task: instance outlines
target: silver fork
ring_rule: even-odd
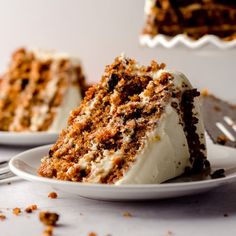
[[[0,161],[0,183],[17,179],[17,178],[14,173],[11,172],[8,165],[9,161]]]
[[[216,121],[216,125],[217,127],[229,141],[234,142],[236,142],[235,134],[236,130],[236,125],[234,121],[229,117],[227,116],[223,116],[223,118],[224,122],[228,125],[227,126],[222,122],[223,123],[217,122]]]
[[[213,141],[215,143],[222,144],[227,146],[236,147],[236,106],[229,103],[212,95],[206,95],[208,96],[203,96],[202,111],[205,125],[205,127],[210,137]]]

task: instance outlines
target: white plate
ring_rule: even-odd
[[[192,49],[197,49],[208,46],[213,46],[214,48],[223,49],[231,49],[236,47],[236,40],[229,41],[225,41],[214,35],[206,35],[197,40],[194,40],[187,36],[183,34],[176,35],[175,37],[170,37],[160,34],[153,37],[149,35],[141,35],[140,38],[140,44],[144,46],[149,46],[147,47],[153,48],[158,46],[162,46],[165,48],[172,48],[180,46],[183,46]]]
[[[43,183],[47,184],[59,190],[84,197],[103,200],[111,200],[115,201],[122,200],[135,200],[158,199],[169,198],[201,193],[233,181],[236,181],[236,169],[232,168],[236,166],[236,149],[228,148],[223,146],[215,145],[208,141],[208,152],[209,160],[211,161],[213,169],[225,168],[227,174],[225,178],[201,180],[195,181],[192,179],[177,179],[168,183],[143,185],[130,185],[122,186],[95,184],[87,184],[65,181],[61,181],[37,176],[37,170],[40,164],[40,159],[47,154],[50,147],[50,145],[40,147],[29,150],[17,155],[10,160],[10,169],[17,175],[27,180]]]
[[[55,142],[57,138],[59,133],[57,132],[11,132],[7,132],[0,131],[0,144],[8,145],[27,146],[33,146],[47,144]]]

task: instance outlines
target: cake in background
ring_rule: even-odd
[[[193,88],[183,73],[167,71],[164,64],[158,64],[154,61],[148,66],[140,66],[137,62],[122,55],[115,59],[114,63],[107,66],[100,82],[88,90],[84,99],[80,106],[72,112],[66,129],[62,131],[57,141],[51,148],[48,155],[42,159],[38,172],[40,176],[84,183],[98,183],[122,185],[127,184],[146,184],[161,183],[167,180],[178,176],[186,172],[200,173],[210,164],[206,159],[206,149],[203,125],[199,107],[198,97],[200,93]]]
[[[194,39],[198,39],[207,34],[219,36],[221,38],[225,40],[232,40],[236,38],[236,1],[230,0],[146,0],[145,9],[146,19],[145,26],[143,30],[143,35],[149,35],[153,37],[159,34],[161,34],[173,37],[179,34],[185,34]]]
[[[22,48],[14,52],[9,67],[6,72],[2,77],[0,85],[0,131],[58,131],[65,127],[69,113],[72,109],[78,106],[82,98],[82,94],[85,87],[85,81],[80,61],[76,58],[72,58],[66,54],[48,51],[36,50],[29,50]]]

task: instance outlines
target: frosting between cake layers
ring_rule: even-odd
[[[184,173],[186,167],[191,165],[189,159],[190,156],[188,144],[183,127],[180,123],[180,116],[177,112],[171,105],[172,100],[176,102],[176,98],[173,98],[166,107],[164,112],[159,121],[156,129],[149,133],[145,147],[137,156],[136,161],[124,175],[124,176],[115,183],[116,185],[131,184],[147,184],[161,183],[167,180],[178,176]],[[176,88],[181,90],[192,89],[191,85],[187,79],[183,74],[176,72],[170,72],[174,77],[173,83]],[[204,135],[204,131],[200,112],[198,99],[196,97],[194,103],[194,112],[199,121],[196,125],[198,135],[201,140],[201,143],[205,144]],[[182,88],[182,83],[184,83],[188,86],[186,88]],[[158,75],[152,75],[155,77]]]

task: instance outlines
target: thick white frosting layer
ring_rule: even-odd
[[[153,6],[155,6],[155,1],[153,0],[146,0],[145,3],[144,10],[145,14],[149,14]]]
[[[171,105],[172,100],[166,107],[164,112],[161,117],[158,126],[155,130],[148,134],[148,138],[145,147],[137,157],[136,161],[120,180],[115,183],[116,185],[131,184],[144,184],[161,183],[167,180],[178,176],[184,173],[185,167],[190,165],[189,159],[190,155],[186,137],[182,126],[179,122],[179,115]],[[181,90],[192,88],[191,84],[183,74],[176,72],[170,72],[174,77],[173,83],[175,87]],[[197,125],[197,133],[202,139],[202,143],[205,143],[204,136],[204,131],[199,106],[199,102],[196,97],[194,102],[195,110],[195,116],[199,119],[199,123]],[[185,88],[181,87],[183,82],[188,86]],[[158,75],[153,75],[154,78]]]
[[[80,90],[79,90],[77,86],[71,85],[68,89],[63,99],[63,101],[61,105],[56,111],[56,115],[48,131],[54,132],[59,131],[66,127],[68,117],[69,117],[71,110],[77,107],[80,103],[82,99]]]
[[[37,57],[36,58],[42,61],[53,60],[60,60],[64,59],[68,60],[74,65],[81,65],[81,61],[76,57],[74,57],[66,53],[62,52],[57,52],[53,50],[48,50],[36,49],[32,49],[33,54]]]

